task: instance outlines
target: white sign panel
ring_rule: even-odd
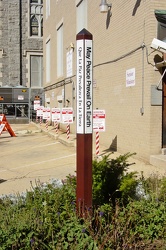
[[[38,110],[37,109],[40,105],[40,100],[34,100],[34,110]]]
[[[36,112],[36,116],[39,117],[40,115],[40,107],[41,106],[37,107]]]
[[[135,68],[131,68],[133,69],[126,70],[126,87],[136,86],[135,85]]]
[[[62,121],[60,122],[65,123],[73,123],[73,109],[69,107],[70,108],[62,108]]]
[[[51,118],[51,113],[50,108],[44,108],[43,111],[43,119],[48,120],[52,119]]]
[[[78,40],[77,43],[77,133],[79,133],[83,134],[84,132],[84,101],[85,103],[84,96],[84,87],[83,89],[84,81],[84,74],[83,76],[84,62],[83,47],[84,41],[82,40]]]
[[[24,100],[24,96],[22,95],[18,95],[18,100]]]
[[[5,124],[1,124],[0,127],[0,134],[1,134],[5,126]]]
[[[85,134],[87,134],[92,133],[93,125],[93,116],[92,101],[93,103],[92,94],[93,83],[92,70],[92,40],[85,40]]]
[[[61,120],[61,112],[60,108],[52,108],[52,121],[55,122],[60,122]]]
[[[105,132],[105,110],[94,110],[93,113],[93,131],[96,132]]]
[[[43,111],[44,107],[43,106],[39,106],[39,108],[38,106],[36,111],[37,113],[37,117],[42,117],[43,115]]]
[[[43,119],[47,119],[47,110],[44,106],[43,111]]]
[[[44,106],[40,106],[40,116],[43,117],[43,112]]]
[[[92,110],[92,87],[93,83],[92,70],[92,40],[78,40],[77,43],[77,133],[84,134],[88,134],[92,133],[92,123],[93,117]]]
[[[67,75],[66,73],[67,77],[71,77],[73,74],[72,65],[73,55],[73,51],[71,48],[71,50],[67,52],[66,60],[67,62]]]

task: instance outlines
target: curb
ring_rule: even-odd
[[[70,134],[70,136],[68,140],[67,137],[66,132],[59,130],[58,129],[58,134],[56,134],[56,133],[52,131],[55,128],[51,126],[48,126],[52,128],[52,129],[45,130],[47,129],[43,128],[39,125],[33,122],[34,125],[38,128],[45,134],[46,134],[52,138],[59,141],[61,143],[69,147],[76,147],[76,136],[74,134]]]

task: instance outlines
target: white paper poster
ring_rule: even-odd
[[[126,87],[136,86],[135,85],[135,68],[130,69],[126,70]]]

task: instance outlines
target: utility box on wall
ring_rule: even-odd
[[[27,88],[13,88],[13,102],[16,103],[29,103],[29,89]]]
[[[156,85],[151,85],[151,106],[162,106],[162,90],[158,89],[160,90],[158,90]]]

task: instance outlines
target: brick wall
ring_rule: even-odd
[[[161,118],[162,106],[151,106],[151,85],[157,84],[161,76],[159,72],[154,70],[154,56],[161,53],[153,52],[150,46],[153,38],[157,36],[157,21],[154,14],[154,9],[166,9],[166,4],[164,0],[152,1],[141,1],[140,5],[136,5],[137,1],[112,0],[112,16],[99,13],[99,4],[94,1],[88,1],[88,25],[87,29],[93,34],[94,64],[94,78],[96,85],[94,88],[94,108],[102,109],[106,109],[106,132],[100,134],[100,143],[109,148],[111,147],[123,153],[130,152],[137,152],[137,157],[149,161],[150,154],[158,154],[161,149],[161,130],[162,120]],[[50,84],[54,84],[66,78],[65,72],[66,68],[66,52],[71,41],[76,45],[76,14],[75,3],[79,1],[67,0],[55,1],[51,0],[51,15],[44,23],[44,48],[47,37],[50,37],[51,43],[51,80]],[[60,79],[57,78],[56,70],[57,66],[56,57],[56,25],[63,19],[64,29],[64,76]],[[126,87],[126,70],[135,68],[135,86],[131,87]],[[75,73],[76,71],[76,51],[74,51],[73,58],[73,67]],[[57,105],[56,96],[51,105]],[[73,80],[76,85],[76,80],[74,76]],[[72,95],[69,90],[68,96]]]

